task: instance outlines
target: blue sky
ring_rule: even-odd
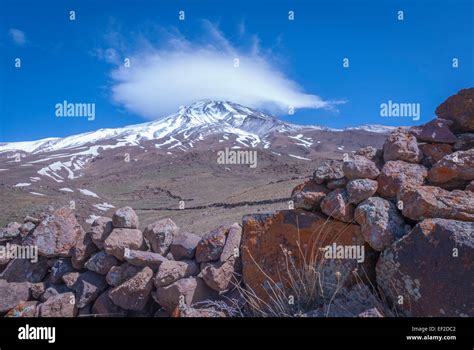
[[[270,111],[283,119],[296,123],[343,127],[364,124],[413,125],[433,119],[436,105],[462,88],[474,86],[473,49],[474,45],[473,6],[471,0],[400,0],[372,1],[296,0],[158,1],[26,0],[0,0],[0,142],[31,140],[53,136],[65,136],[106,127],[119,127],[161,117],[202,96],[213,99],[225,96],[256,108]],[[388,100],[404,103],[420,103],[421,119],[416,122],[409,118],[381,118],[380,105]],[[82,118],[56,118],[55,105],[64,102],[96,104],[96,118],[92,121]],[[234,57],[241,59],[238,73],[230,72],[226,64]],[[295,114],[289,116],[284,109],[288,105],[297,105]],[[123,58],[131,58],[131,68],[123,68]],[[76,21],[69,21],[69,10],[76,11]],[[452,68],[452,58],[459,58],[459,68]],[[185,21],[179,21],[178,12],[185,10]],[[287,13],[292,10],[296,19],[289,22]],[[15,58],[21,58],[21,68],[15,68]],[[349,58],[349,68],[343,68],[343,58]],[[404,11],[404,21],[397,20],[397,13]]]

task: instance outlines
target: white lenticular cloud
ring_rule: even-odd
[[[255,49],[248,53],[238,52],[215,27],[209,31],[213,44],[193,44],[181,38],[170,39],[166,48],[150,50],[138,53],[130,58],[130,68],[120,67],[112,72],[113,85],[112,94],[114,100],[129,110],[150,119],[159,118],[175,111],[182,105],[188,105],[196,101],[204,99],[224,100],[236,102],[250,107],[268,109],[278,112],[287,113],[290,106],[296,109],[303,108],[331,108],[339,102],[326,101],[316,95],[305,93],[297,83],[286,76]],[[234,66],[238,58],[238,67]]]

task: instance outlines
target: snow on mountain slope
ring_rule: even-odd
[[[151,140],[166,139],[155,147],[159,148],[165,145],[171,148],[178,148],[182,150],[193,147],[194,142],[212,134],[223,133],[229,135],[235,135],[236,141],[244,146],[250,146],[254,147],[261,143],[266,148],[270,147],[265,137],[273,132],[296,132],[301,129],[340,131],[316,126],[304,126],[287,123],[253,109],[230,102],[203,100],[186,107],[180,107],[178,112],[163,119],[156,121],[119,128],[107,128],[62,138],[49,138],[35,141],[0,144],[0,152],[7,151],[22,151],[34,154],[69,149],[99,143],[105,148],[139,145],[141,141]],[[388,127],[380,126],[362,126],[361,129],[373,132],[387,132]],[[82,152],[88,154],[98,152],[92,147]],[[187,148],[183,144],[183,140],[187,140]],[[301,139],[296,141],[305,143]]]

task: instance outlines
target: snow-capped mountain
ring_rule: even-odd
[[[178,112],[160,120],[119,128],[109,128],[62,138],[50,138],[28,142],[17,142],[0,145],[0,152],[17,150],[33,154],[75,148],[91,144],[100,144],[104,149],[114,147],[138,145],[143,141],[160,140],[156,147],[166,146],[170,147],[174,146],[183,149],[192,148],[195,142],[215,134],[224,134],[226,139],[231,135],[235,137],[236,142],[244,146],[249,146],[268,145],[267,137],[273,133],[289,133],[304,129],[336,131],[340,130],[311,126],[304,126],[288,123],[245,106],[230,102],[203,100],[186,107],[180,107]],[[387,132],[389,127],[369,126],[352,129],[360,129],[375,132]]]

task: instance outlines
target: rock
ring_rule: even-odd
[[[54,211],[53,215],[48,215],[36,228],[36,229],[25,238],[23,245],[37,246],[39,254],[49,258],[56,257],[71,257],[78,238],[83,235],[83,230],[77,221],[72,210],[64,207]]]
[[[222,311],[217,310],[214,308],[202,308],[184,307],[179,313],[179,317],[188,318],[209,318],[222,317],[226,317],[226,314]]]
[[[453,144],[457,141],[456,137],[449,128],[453,123],[451,120],[439,119],[434,119],[429,122],[419,127],[412,128],[413,133],[419,141],[426,142],[444,143]]]
[[[21,224],[20,224],[16,222],[11,222],[4,227],[0,229],[0,241],[6,241],[11,240],[19,236],[20,236],[20,230]]]
[[[405,130],[398,128],[389,135],[383,146],[383,157],[386,162],[399,160],[404,161],[410,163],[419,163],[422,158],[422,154],[419,150],[416,138],[411,134]]]
[[[466,191],[470,191],[474,192],[474,181],[471,181],[469,185],[467,185],[465,189]]]
[[[195,255],[197,245],[201,239],[201,237],[192,233],[182,233],[177,235],[176,235],[170,247],[170,251],[173,256],[175,260],[189,259],[193,259]]]
[[[371,308],[359,314],[358,317],[366,318],[369,317],[375,317],[377,318],[384,317],[383,313],[382,313],[377,309],[379,308]]]
[[[108,254],[103,251],[99,251],[99,252],[95,254],[86,262],[85,267],[89,270],[97,273],[102,275],[106,275],[114,265],[115,267],[121,263],[113,256]]]
[[[366,242],[374,249],[378,251],[382,251],[390,246],[394,242],[405,234],[405,223],[403,218],[399,213],[395,205],[384,199],[377,197],[371,197],[363,202],[356,208],[355,215],[355,219],[361,226],[361,232]]]
[[[347,179],[346,178],[342,178],[342,179],[333,180],[328,182],[327,183],[326,185],[327,189],[332,190],[339,188],[343,188],[345,187],[347,183]]]
[[[134,250],[126,249],[124,255],[124,259],[131,264],[135,266],[142,267],[148,266],[150,268],[155,271],[158,269],[163,262],[168,260],[160,254],[147,251]]]
[[[26,282],[16,283],[18,282],[8,282],[0,278],[0,314],[8,311],[15,307],[19,303],[28,301],[30,294],[29,284]]]
[[[77,282],[80,276],[80,273],[75,271],[71,272],[70,272],[63,275],[62,278],[63,281],[66,286],[71,289],[74,288],[75,283]]]
[[[320,208],[321,201],[325,196],[328,191],[323,185],[317,185],[314,181],[310,180],[294,188],[291,194],[291,199],[294,203],[294,207],[297,209],[316,210]]]
[[[233,255],[225,261],[203,263],[201,272],[202,278],[204,281],[210,288],[219,292],[227,291],[237,283],[238,279],[236,278],[236,274],[240,272],[241,268],[241,261],[240,257],[234,257]]]
[[[77,313],[77,310],[75,306],[75,298],[72,292],[57,295],[50,298],[45,302],[41,304],[37,307],[37,317],[57,317],[61,318],[68,317],[75,317]]]
[[[229,260],[230,258],[240,256],[240,246],[242,234],[242,227],[237,223],[235,223],[230,226],[225,245],[222,252],[219,260],[222,262]]]
[[[40,224],[41,220],[37,218],[27,215],[24,219],[24,223],[29,223],[27,222],[34,224],[36,226]]]
[[[51,282],[57,284],[62,282],[62,276],[67,273],[75,271],[71,263],[71,259],[67,258],[63,258],[61,259],[57,259],[51,268],[50,277]]]
[[[83,231],[79,237],[76,244],[74,248],[73,247],[73,252],[71,261],[73,266],[76,270],[82,270],[84,267],[84,265],[97,250],[97,246],[94,244],[90,235]]]
[[[196,275],[199,273],[199,267],[194,260],[189,260],[187,261],[167,261],[162,264],[161,265],[155,277],[154,282],[156,287],[161,287],[169,285],[174,282],[180,279]]]
[[[419,146],[424,156],[423,161],[422,159],[422,164],[428,167],[430,167],[440,160],[445,156],[452,153],[452,145],[448,144],[443,144],[423,144]]]
[[[98,297],[94,303],[91,309],[91,313],[94,315],[105,316],[117,317],[124,316],[126,312],[120,307],[114,304],[108,296],[109,290],[107,290]]]
[[[111,219],[106,217],[100,217],[95,219],[89,231],[90,236],[95,245],[100,249],[104,249],[104,242],[113,230],[113,224]]]
[[[346,189],[347,194],[348,198],[348,202],[353,204],[357,204],[372,196],[376,193],[378,186],[378,182],[374,180],[366,179],[356,179],[348,182]]]
[[[417,186],[423,184],[427,175],[427,170],[424,166],[417,164],[412,164],[401,161],[388,161],[382,169],[381,173],[377,179],[378,185],[377,193],[384,198],[392,198],[396,197],[399,191],[403,188],[410,185]]]
[[[399,310],[399,314],[403,316],[421,317],[474,317],[473,280],[467,276],[472,276],[474,269],[474,223],[441,219],[426,219],[418,224],[409,234],[382,253],[377,264],[377,281],[384,294]]]
[[[153,285],[153,272],[149,267],[145,267],[131,278],[126,281],[122,284],[110,290],[109,297],[114,304],[124,309],[140,311],[145,309],[149,301]]]
[[[196,249],[196,260],[198,263],[218,260],[223,250],[228,232],[228,226],[222,225],[216,229],[204,235],[201,239]]]
[[[24,259],[16,258],[11,260],[8,264],[4,270],[0,275],[0,279],[3,279],[9,282],[27,282],[36,283],[42,281],[48,272],[49,267],[48,267],[46,258],[40,257],[36,263],[35,263],[28,259]]]
[[[25,222],[27,223],[23,223],[19,228],[20,234],[22,238],[24,238],[31,233],[36,227],[36,225],[30,222]]]
[[[354,217],[354,208],[353,204],[349,203],[347,192],[343,189],[337,189],[327,194],[321,203],[321,211],[327,215],[337,220],[345,222],[351,222]]]
[[[124,263],[123,265],[117,266],[112,267],[108,273],[107,272],[106,280],[109,285],[116,287],[120,285],[129,279],[137,274],[142,269],[132,265],[128,263]]]
[[[324,304],[323,306],[304,315],[306,317],[356,317],[367,310],[380,307],[377,298],[372,294],[367,286],[360,284],[362,285],[357,285],[347,290],[343,290],[335,295],[333,300]]]
[[[290,254],[297,269],[303,266],[303,258],[313,261],[321,269],[320,274],[324,277],[322,282],[329,296],[334,292],[335,285],[345,286],[352,283],[353,272],[358,268],[360,274],[371,273],[365,266],[370,260],[368,252],[370,248],[365,246],[364,241],[361,235],[359,226],[332,220],[319,213],[310,212],[299,210],[285,210],[272,213],[247,215],[243,217],[243,233],[241,247],[243,274],[243,279],[246,286],[255,292],[257,296],[263,300],[268,300],[273,295],[269,288],[269,279],[279,284],[287,285],[289,281],[288,272],[292,273],[292,269],[288,271],[287,260]],[[338,246],[360,247],[360,251],[365,247],[364,266],[358,264],[356,259],[339,259],[328,256],[325,260],[327,248],[332,246],[334,242]]]
[[[463,150],[468,150],[472,148],[474,148],[474,133],[464,133],[466,134],[461,134],[457,135],[457,141],[452,148],[456,151]]]
[[[371,146],[367,146],[367,147],[362,148],[355,152],[355,155],[362,156],[363,156],[372,161],[376,163],[382,158],[382,151],[375,148],[376,147]]]
[[[30,289],[31,297],[34,299],[38,300],[45,291],[46,289],[46,283],[42,282],[37,282],[39,283],[31,283],[30,285]]]
[[[375,163],[367,158],[362,156],[355,155],[351,158],[343,162],[343,170],[345,177],[350,180],[355,179],[376,179],[380,172]]]
[[[458,151],[445,156],[432,167],[428,173],[428,179],[432,184],[439,185],[448,186],[448,187],[460,185],[464,188],[468,182],[474,180],[474,148],[467,151]]]
[[[137,215],[132,208],[127,206],[117,209],[115,213],[113,214],[112,221],[114,228],[138,229],[139,225],[139,220]]]
[[[330,181],[343,178],[344,174],[342,168],[343,163],[339,160],[326,160],[317,168],[313,175],[313,180],[318,184],[322,184],[326,181]]]
[[[474,88],[460,90],[456,95],[451,96],[436,109],[436,114],[439,118],[452,120],[454,123],[452,127],[452,130],[460,132],[470,132],[474,131]]]
[[[18,304],[5,315],[5,317],[12,318],[22,318],[26,317],[31,318],[35,317],[36,313],[36,310],[38,303],[37,301],[28,301],[26,302],[22,302]]]
[[[155,299],[158,303],[160,305],[170,312],[179,307],[183,308],[187,306],[192,306],[197,303],[202,301],[211,300],[216,297],[216,292],[209,288],[207,286],[200,277],[187,277],[179,280],[167,286],[157,288]]]
[[[154,223],[147,226],[143,232],[144,236],[150,244],[153,252],[163,255],[167,254],[169,250],[169,246],[172,244],[174,237],[178,234],[179,228],[171,219],[167,218],[158,221]]]
[[[104,277],[91,271],[87,271],[79,275],[77,280],[71,288],[75,291],[76,305],[78,308],[82,308],[95,300],[107,287],[107,285]]]
[[[474,221],[474,198],[470,191],[463,191],[459,190],[447,191],[438,187],[428,186],[422,186],[418,187],[406,187],[400,193],[398,198],[402,201],[403,205],[402,212],[404,216],[417,221],[427,218],[440,218],[467,221]]]
[[[114,256],[119,260],[123,260],[123,257],[125,249],[126,248],[133,250],[137,250],[142,248],[144,244],[144,240],[141,231],[136,229],[124,228],[115,228],[107,238],[104,242],[104,248],[107,253]]]
[[[70,292],[72,292],[72,290],[63,284],[54,285],[56,284],[52,285],[49,285],[45,290],[39,297],[34,299],[41,300],[39,301],[44,302],[46,301],[52,297],[62,294]]]

